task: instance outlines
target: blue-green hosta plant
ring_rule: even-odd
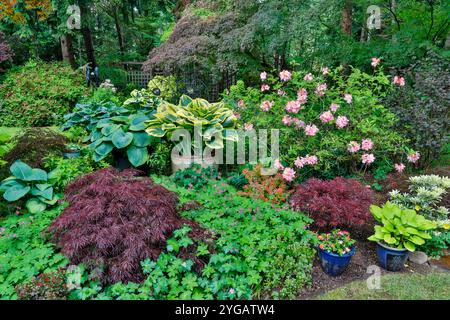
[[[139,114],[125,115],[102,119],[98,122],[90,133],[86,140],[92,143],[88,146],[94,151],[93,155],[93,159],[97,162],[106,158],[113,150],[117,150],[127,157],[129,161],[134,167],[138,167],[146,163],[149,158],[148,147],[157,140],[145,132],[146,127],[145,122],[152,119],[152,114],[144,113]]]
[[[449,213],[449,209],[443,206],[438,206],[444,196],[446,196],[447,191],[450,187],[450,178],[446,177],[441,177],[437,175],[422,175],[409,178],[410,185],[409,187],[410,193],[400,193],[397,189],[389,193],[391,199],[390,201],[402,207],[416,210],[420,214],[431,220],[444,220],[448,219]]]
[[[395,204],[388,202],[382,207],[380,207],[373,205],[369,208],[374,218],[381,224],[374,226],[375,234],[367,238],[372,241],[383,242],[389,246],[398,249],[406,249],[412,252],[416,250],[416,247],[424,245],[427,240],[432,238],[429,232],[437,227],[436,223],[427,219],[421,215],[417,214],[415,210],[402,208]]]
[[[202,127],[201,135],[206,146],[212,149],[221,149],[224,147],[223,140],[228,140],[237,141],[238,137],[236,130],[235,131],[237,119],[232,110],[225,107],[222,102],[216,103],[210,103],[203,99],[193,99],[183,94],[178,105],[171,104],[167,102],[163,102],[158,108],[153,120],[147,121],[147,133],[152,136],[161,138],[166,136],[169,140],[176,129],[186,129],[193,137],[195,127]]]
[[[47,205],[53,205],[58,201],[58,196],[54,193],[53,186],[48,182],[50,174],[43,170],[42,169],[32,168],[25,163],[17,159],[10,167],[11,176],[2,181],[0,185],[0,192],[3,192],[3,198],[9,202],[14,202],[26,197],[28,198],[26,205],[29,212],[33,214],[43,212],[47,207]]]

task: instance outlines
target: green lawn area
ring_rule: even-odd
[[[450,273],[444,272],[435,272],[424,275],[420,274],[407,275],[409,274],[388,275],[381,278],[381,289],[377,290],[369,290],[365,281],[356,281],[337,289],[330,291],[315,298],[319,300],[450,300]]]

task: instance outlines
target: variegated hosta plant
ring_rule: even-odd
[[[212,149],[222,149],[224,146],[223,140],[238,141],[238,135],[235,129],[237,120],[232,110],[225,107],[222,102],[216,103],[210,103],[203,99],[193,99],[183,94],[178,105],[174,105],[166,102],[163,102],[154,115],[154,119],[147,121],[147,128],[146,132],[150,135],[156,137],[167,137],[169,140],[176,129],[186,129],[193,138],[194,128],[201,129],[200,133],[205,145]]]
[[[428,220],[424,217],[416,213],[415,210],[402,208],[395,204],[388,202],[382,207],[371,205],[370,210],[374,217],[381,225],[374,226],[375,234],[368,238],[368,240],[380,242],[383,242],[391,247],[399,249],[406,249],[411,252],[415,251],[416,247],[425,244],[426,240],[431,239],[429,231],[435,229],[437,226],[435,222]]]

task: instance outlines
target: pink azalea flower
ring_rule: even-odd
[[[269,101],[266,101],[262,102],[262,103],[260,107],[263,111],[267,112],[271,109],[273,104]]]
[[[352,102],[352,98],[353,99],[351,94],[345,94],[344,96],[344,100],[349,104],[353,103]]]
[[[404,171],[405,167],[406,166],[402,163],[398,164],[394,164],[395,169],[398,173],[402,173]]]
[[[327,89],[327,84],[319,84],[316,88],[315,92],[317,95],[322,96],[324,95]]]
[[[287,93],[283,90],[279,89],[277,92],[278,95],[281,96],[285,96],[286,94]]]
[[[373,68],[374,66],[374,68],[377,67],[378,63],[379,64],[381,60],[380,58],[373,57],[371,60],[371,64]]]
[[[373,154],[363,154],[361,158],[362,159],[362,163],[368,165],[369,165],[375,161],[375,158]]]
[[[348,118],[344,116],[338,116],[336,120],[336,126],[339,128],[343,128],[347,126],[349,122]]]
[[[294,113],[298,113],[300,109],[301,105],[298,101],[289,101],[286,106],[285,108],[287,112]]]
[[[238,112],[234,112],[234,116],[238,119],[242,118],[241,117],[240,113]]]
[[[245,131],[249,131],[253,129],[253,124],[249,123],[245,123],[244,125],[244,129]]]
[[[319,129],[318,130],[317,126],[313,125],[307,125],[304,130],[306,135],[309,136],[314,136],[318,133]]]
[[[274,162],[274,167],[278,170],[283,170],[284,168],[284,167],[281,163],[279,159],[276,159]]]
[[[267,72],[262,72],[260,75],[260,77],[261,81],[265,81],[267,78]]]
[[[304,128],[305,126],[304,120],[303,122],[302,120],[295,118],[292,119],[292,120],[295,125],[297,129]]]
[[[313,79],[313,75],[310,73],[309,73],[305,75],[304,80],[307,81],[312,81]]]
[[[235,291],[232,287],[229,291],[229,292],[232,296],[235,292]]]
[[[358,142],[354,141],[351,141],[348,145],[347,150],[351,153],[355,153],[359,151],[360,150],[360,146]]]
[[[306,163],[310,165],[316,165],[318,163],[318,159],[317,156],[313,155],[308,155],[304,158],[306,159]]]
[[[241,108],[245,107],[245,102],[243,100],[239,100],[238,103],[238,107]]]
[[[285,168],[282,175],[285,180],[289,182],[292,182],[294,180],[295,176],[295,170],[294,170],[291,168]]]
[[[373,143],[371,139],[364,139],[361,144],[361,148],[366,151],[371,150],[373,147]]]
[[[341,107],[337,104],[335,103],[332,103],[330,107],[330,110],[334,113]]]
[[[298,100],[300,104],[305,104],[307,101],[308,93],[307,95],[307,90],[303,88],[301,88],[297,93],[297,100]]]
[[[328,123],[334,120],[334,116],[333,115],[330,111],[325,111],[327,112],[322,113],[319,118],[320,118],[320,120],[324,123]]]
[[[323,67],[321,70],[323,75],[328,75],[329,73],[329,68],[327,67]]]
[[[288,70],[284,70],[282,71],[281,71],[279,75],[282,82],[283,81],[287,81],[291,80],[292,76],[291,72],[287,71]]]
[[[416,163],[420,158],[420,154],[419,152],[415,152],[410,154],[407,156],[408,161],[412,163]]]
[[[268,91],[270,90],[270,86],[266,84],[263,84],[261,87],[261,91],[263,92]]]
[[[294,163],[294,165],[298,168],[302,168],[304,167],[306,163],[306,159],[302,157],[303,158],[298,157],[297,158]]]
[[[287,115],[283,117],[282,121],[284,125],[288,126],[292,123],[293,119],[288,115]]]
[[[394,76],[393,83],[399,86],[405,86],[405,79],[403,77],[399,76]]]

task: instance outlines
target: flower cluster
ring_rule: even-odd
[[[348,254],[352,249],[356,241],[350,237],[349,231],[342,231],[338,229],[334,229],[331,233],[321,234],[318,236],[319,248],[328,252],[340,255]]]
[[[350,141],[347,147],[347,150],[351,153],[355,153],[359,151],[360,150],[368,151],[372,149],[373,149],[373,145],[374,145],[371,139],[363,139],[360,145],[357,141]],[[361,162],[366,165],[369,165],[375,161],[375,156],[371,153],[363,153],[361,157]]]

